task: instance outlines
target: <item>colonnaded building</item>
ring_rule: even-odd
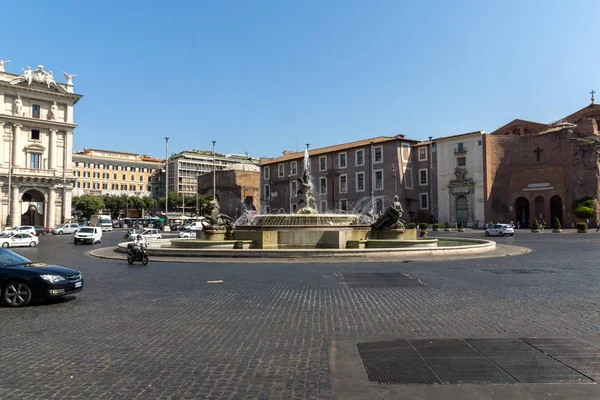
[[[74,178],[71,167],[72,157],[73,135],[76,125],[74,121],[74,106],[83,96],[74,93],[73,79],[74,75],[63,73],[67,83],[56,83],[53,72],[39,65],[34,69],[28,66],[19,74],[7,73],[4,68],[9,61],[0,60],[0,130],[2,137],[0,144],[0,226],[20,224],[54,226],[60,224],[62,220],[71,216],[71,201]]]

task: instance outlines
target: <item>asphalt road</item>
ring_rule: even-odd
[[[96,259],[87,255],[91,245],[73,245],[71,235],[41,237],[38,248],[20,248],[15,251],[34,261],[53,263],[81,270],[85,278],[85,291],[72,298],[13,310],[0,304],[0,336],[3,342],[0,357],[0,398],[21,399],[77,398],[154,399],[212,398],[235,399],[317,399],[342,398],[335,388],[344,386],[344,377],[336,375],[335,341],[360,337],[513,337],[530,336],[561,337],[598,337],[600,330],[600,234],[536,235],[516,233],[515,237],[497,238],[499,242],[532,248],[533,252],[515,257],[422,263],[348,264],[258,264],[156,263],[127,265],[125,261]],[[101,246],[114,245],[122,240],[123,232],[105,233]]]

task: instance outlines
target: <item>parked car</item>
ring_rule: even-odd
[[[34,226],[35,231],[37,236],[44,235],[45,235],[49,233],[49,231],[48,227],[40,226]]]
[[[202,220],[191,222],[189,225],[186,229],[189,229],[193,231],[200,231],[204,229],[208,224],[208,222],[204,219],[200,219]]]
[[[121,221],[117,220],[118,219],[113,219],[112,222],[113,228],[121,228],[122,226],[122,225]]]
[[[180,238],[195,238],[196,236],[196,232],[189,229],[187,230],[181,231],[178,236]]]
[[[514,227],[510,224],[495,224],[490,227],[487,228],[485,232],[486,236],[501,236],[508,235],[513,236],[514,234]]]
[[[80,271],[59,266],[35,263],[24,257],[7,249],[0,249],[0,286],[1,298],[6,305],[13,307],[20,307],[25,306],[35,299],[54,298],[80,292],[83,288],[84,280]]]
[[[69,234],[75,233],[80,227],[77,223],[69,223],[53,229],[51,232],[56,235]]]
[[[74,244],[83,243],[91,243],[89,244],[101,243],[102,237],[102,229],[99,227],[81,227],[74,235]]]
[[[162,235],[160,230],[156,229],[146,229],[140,234],[146,239],[162,239]]]
[[[33,247],[37,246],[39,242],[39,238],[36,236],[29,233],[15,233],[8,237],[4,237],[0,238],[0,245],[5,248],[12,247],[27,247],[25,246]]]

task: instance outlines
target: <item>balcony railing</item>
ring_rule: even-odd
[[[465,146],[461,147],[458,147],[454,148],[454,154],[463,154],[467,152],[467,147]]]
[[[39,169],[29,168],[13,168],[11,172],[15,175],[33,176],[46,177],[62,177],[62,169],[58,170]],[[70,171],[67,171],[67,175],[68,175]]]

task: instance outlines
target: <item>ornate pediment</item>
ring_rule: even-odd
[[[57,84],[54,79],[53,72],[51,71],[45,71],[43,65],[39,65],[34,71],[28,66],[23,70],[23,74],[9,82],[11,85],[20,86],[27,86],[40,89],[52,89],[61,93],[67,93],[67,91]]]
[[[43,145],[36,143],[28,145],[24,148],[25,152],[32,153],[30,152],[35,152],[44,153],[46,149]]]
[[[466,168],[462,168],[458,166],[457,166],[454,171],[456,179],[450,181],[449,183],[451,186],[468,185],[472,185],[475,183],[473,179],[474,178],[467,178],[466,176],[468,172],[467,172]]]

